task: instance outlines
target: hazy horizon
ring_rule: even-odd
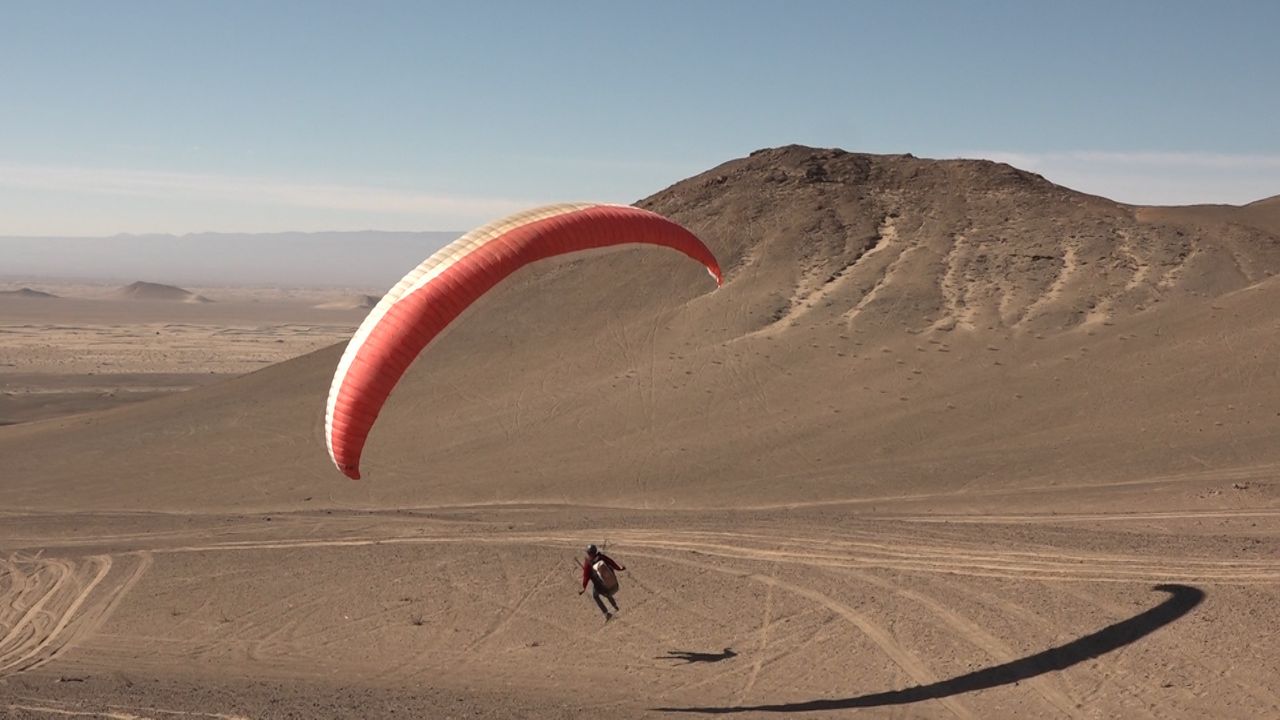
[[[292,230],[265,232],[108,233],[93,235],[0,235],[0,283],[25,280],[115,282],[147,281],[168,284],[358,288],[366,290],[386,289],[433,252],[462,234],[467,230],[402,231],[369,229],[365,230]],[[1031,155],[1009,155],[990,159],[1036,173],[1044,159]],[[1239,203],[1194,202],[1183,205],[1222,205],[1240,207],[1280,197],[1275,193]],[[1108,158],[1091,158],[1074,156],[1071,162],[1109,162]],[[1092,194],[1086,185],[1057,183],[1076,191]],[[685,178],[671,178],[672,184]]]
[[[436,232],[355,231],[351,232],[215,233],[124,235],[93,237],[0,237],[0,257],[4,258],[0,279],[85,280],[131,282],[139,280],[167,284],[261,285],[305,287],[340,287],[385,290],[434,251],[459,236],[459,232],[442,231]]]

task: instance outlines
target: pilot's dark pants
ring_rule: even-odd
[[[601,599],[602,596],[608,599],[609,603],[613,606],[614,610],[618,610],[618,606],[612,594],[607,591],[597,578],[593,575],[591,579],[592,585],[592,593],[593,599],[602,612],[606,615],[610,613]]]

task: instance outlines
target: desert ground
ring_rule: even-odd
[[[522,272],[478,302],[421,356],[392,396],[369,439],[362,481],[347,481],[329,462],[322,437],[325,396],[345,339],[367,311],[361,293],[190,288],[152,300],[101,288],[12,281],[0,297],[0,493],[0,711],[19,718],[694,717],[698,715],[943,718],[1280,718],[1280,315],[1280,228],[1274,199],[1246,207],[1138,208],[1075,192],[1005,165],[786,147],[758,152],[676,184],[639,203],[689,226],[713,248],[727,274],[722,289],[676,254],[636,248],[545,262]],[[619,614],[608,624],[580,588],[579,557],[594,542],[622,564]]]
[[[365,295],[357,290],[333,289],[227,287],[190,289],[141,281],[124,285],[29,278],[0,281],[0,425],[103,409],[194,387],[243,374],[346,339],[367,311]]]

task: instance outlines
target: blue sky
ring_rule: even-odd
[[[979,156],[1005,160],[1081,190],[1141,203],[1242,202],[1280,193],[1280,42],[1280,2],[751,2],[265,2],[0,2],[0,235],[350,229],[461,230],[530,204],[573,199],[631,202],[697,172],[761,147],[795,143],[935,157]]]

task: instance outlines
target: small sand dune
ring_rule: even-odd
[[[316,309],[350,310],[371,309],[377,305],[379,298],[372,295],[361,294],[351,296],[338,300],[319,304],[314,306]]]
[[[213,302],[208,298],[191,292],[180,287],[150,282],[139,281],[118,289],[111,296],[116,299],[196,303],[204,303]]]

